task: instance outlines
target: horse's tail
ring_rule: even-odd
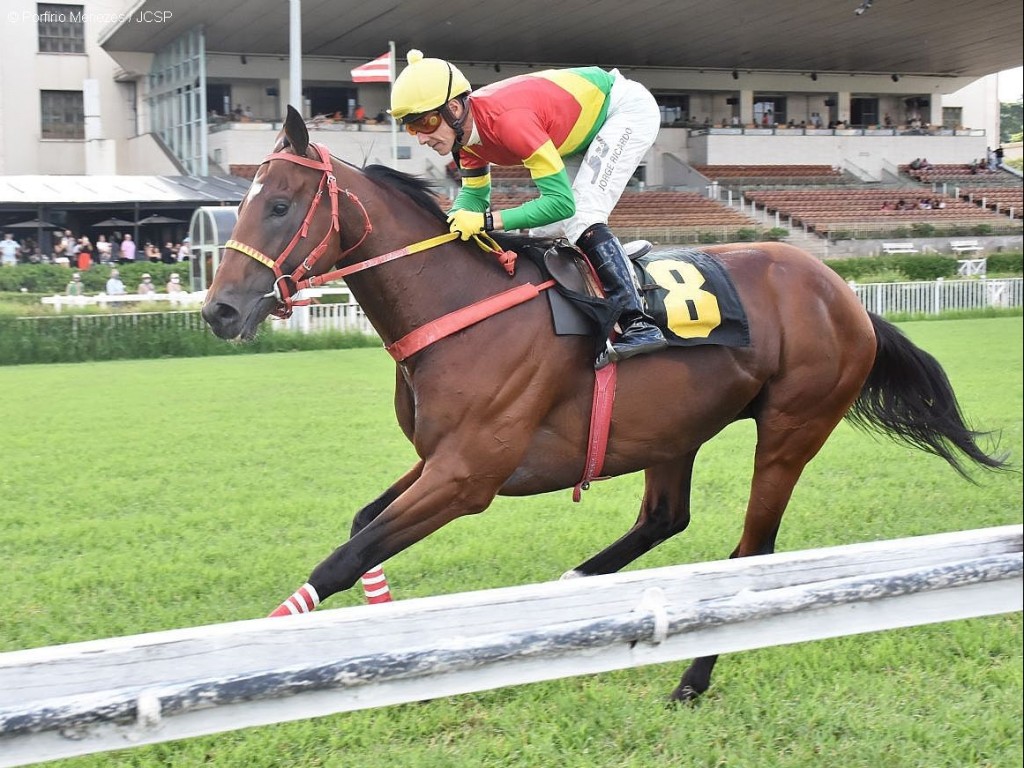
[[[923,450],[943,458],[965,478],[970,479],[963,462],[963,456],[986,469],[1007,469],[1006,457],[992,457],[980,449],[975,441],[985,433],[975,432],[967,426],[952,387],[942,367],[934,357],[914,344],[895,326],[873,313],[868,313],[874,328],[877,342],[876,358],[859,396],[847,414],[847,419],[857,427],[879,429],[895,440]]]

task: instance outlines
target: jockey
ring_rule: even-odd
[[[529,229],[536,235],[565,238],[585,251],[601,278],[610,302],[623,306],[617,321],[621,331],[611,351],[601,354],[597,366],[666,347],[665,337],[644,311],[629,259],[607,224],[610,213],[657,135],[660,124],[660,109],[645,87],[618,74],[593,67],[542,71],[514,77],[472,91],[467,78],[451,63],[410,50],[407,65],[393,84],[390,113],[422,144],[443,155],[450,152],[458,166],[463,184],[447,220],[464,241],[483,231]],[[501,166],[525,165],[541,196],[511,209],[490,211],[490,163]],[[570,162],[575,172],[572,181],[562,157],[582,156]]]

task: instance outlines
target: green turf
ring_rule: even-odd
[[[3,458],[0,488],[0,651],[262,616],[302,583],[312,567],[345,537],[353,514],[407,468],[414,458],[390,410],[394,366],[384,351],[367,349],[247,356],[0,368]],[[722,659],[710,694],[694,709],[668,709],[662,703],[684,665],[670,664],[260,728],[61,762],[60,766],[373,766],[448,767],[840,766],[853,768],[1021,765],[1022,634],[1020,613],[741,653]],[[938,459],[858,432],[844,423],[804,474],[781,529],[780,551],[1021,522],[1021,474],[979,474],[979,486],[965,482]],[[564,493],[497,501],[486,514],[458,521],[388,562],[387,574],[398,599],[553,579],[615,539],[631,524],[643,489],[639,474],[594,485],[578,506]],[[900,326],[944,364],[971,422],[999,433],[999,445],[1019,468],[1022,452],[1022,321],[1019,317],[909,323]],[[636,562],[635,568],[723,558],[739,537],[753,446],[751,425],[741,422],[708,444],[696,464],[692,528]],[[326,608],[360,603],[356,592],[330,598]]]

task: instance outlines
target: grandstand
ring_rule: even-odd
[[[924,236],[939,236],[972,234],[1019,235],[1022,195],[1020,179],[1002,170],[991,170],[975,164],[943,164],[915,170],[908,165],[899,166],[900,183],[865,183],[835,168],[818,165],[776,165],[694,166],[697,171],[766,214],[775,214],[782,225],[791,229],[799,227],[811,234],[830,239]]]
[[[960,190],[960,198],[978,206],[995,211],[1016,219],[1021,219],[1024,212],[1024,189],[1019,182],[1014,186],[980,187],[971,187]]]
[[[881,236],[908,228],[924,232],[922,225],[929,225],[930,231],[962,234],[965,227],[969,231],[993,232],[1010,230],[1014,223],[1007,217],[980,207],[966,200],[934,192],[929,187],[889,187],[847,188],[838,189],[815,188],[811,189],[748,190],[745,198],[772,213],[776,212],[816,234],[827,236],[837,230],[865,232],[877,232]]]
[[[839,169],[829,165],[801,164],[781,164],[779,165],[695,165],[694,169],[708,178],[733,187],[772,185],[843,184],[852,180]]]
[[[988,184],[1020,186],[1020,180],[1010,176],[1001,170],[986,168],[983,162],[968,164],[944,164],[930,165],[926,168],[915,169],[909,165],[899,165],[900,174],[910,179],[925,184]]]

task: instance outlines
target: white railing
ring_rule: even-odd
[[[0,654],[0,766],[12,766],[237,729],[540,681],[805,641],[1020,611],[1022,603],[1024,525],[1009,526],[681,566],[331,610],[305,615],[221,624]]]
[[[352,299],[345,303],[316,304],[295,307],[292,316],[285,320],[272,317],[270,327],[274,330],[298,331],[303,333],[320,332],[355,332],[376,336],[377,332],[371,325],[361,307]]]
[[[918,314],[927,315],[953,311],[975,310],[993,307],[1002,308],[1017,308],[1022,306],[1022,290],[1024,278],[947,280],[940,278],[932,282],[907,282],[860,284],[850,281],[849,285],[866,309],[877,314]]]
[[[115,306],[155,306],[159,304],[168,304],[173,307],[197,306],[202,304],[206,291],[192,293],[184,292],[174,293],[120,294],[110,295],[103,293],[95,295],[55,295],[41,298],[41,303],[51,306],[59,313],[65,308],[78,308],[96,306],[105,309]]]
[[[850,286],[866,309],[879,314],[939,314],[944,312],[981,309],[990,307],[1013,308],[1024,306],[1024,278],[947,280],[941,278],[932,282],[860,283],[849,281]],[[271,318],[270,329],[307,333],[332,331],[361,333],[372,336],[379,336],[346,288],[319,289],[313,297],[339,295],[347,300],[339,303],[325,303],[296,307],[292,316],[286,320]],[[65,306],[83,306],[88,303],[104,306],[114,303],[143,305],[163,301],[175,306],[200,305],[205,293],[189,294],[167,294],[77,297],[55,296],[42,299],[43,303],[52,304],[58,311]]]
[[[939,314],[945,312],[997,307],[1001,308],[1022,307],[1023,278],[950,280],[940,279],[930,282],[909,282],[860,284],[850,281],[850,286],[867,309],[878,314]],[[357,303],[350,298],[346,303],[318,304],[295,308],[294,313],[288,320],[272,319],[272,329],[295,331],[306,333],[328,331],[356,332],[377,336],[376,332]]]

